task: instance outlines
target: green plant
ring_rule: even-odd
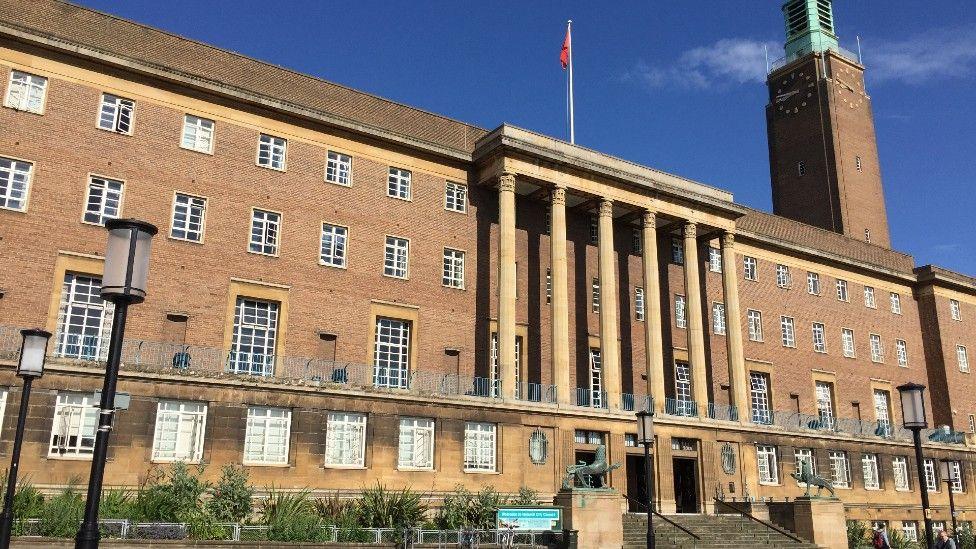
[[[18,482],[13,501],[13,513],[15,520],[20,520],[33,518],[37,518],[41,511],[44,502],[44,498],[40,491],[35,488],[28,477]],[[9,472],[5,470],[0,481],[0,505],[2,505],[6,492],[6,480]]]
[[[538,491],[526,486],[521,486],[517,495],[517,496],[507,503],[511,505],[522,506],[532,506],[538,504],[539,496]]]
[[[891,549],[918,549],[918,545],[916,543],[909,540],[899,530],[892,528],[887,531]]]
[[[969,528],[960,527],[958,534],[959,544],[959,549],[976,549],[976,537],[974,537],[972,530]]]
[[[61,493],[45,502],[39,515],[40,522],[39,527],[39,534],[46,537],[73,537],[77,532],[84,510],[84,499],[70,483]]]
[[[99,506],[99,514],[101,518],[114,519],[127,519],[132,516],[134,499],[132,493],[126,490],[120,489],[112,489],[103,491]]]
[[[215,520],[222,522],[242,522],[249,516],[252,510],[253,487],[248,484],[248,474],[244,468],[233,465],[227,465],[222,468],[221,478],[210,490],[210,499],[206,505],[206,509]]]
[[[847,529],[848,549],[858,549],[865,546],[868,540],[867,535],[868,528],[863,522],[857,521],[847,521]]]
[[[428,506],[424,501],[423,495],[408,488],[404,488],[400,490],[389,490],[377,481],[375,486],[364,489],[358,503],[360,525],[364,527],[401,529],[421,525],[428,511]]]
[[[199,512],[202,506],[202,497],[210,487],[210,484],[202,480],[204,466],[199,466],[192,469],[182,462],[176,462],[168,473],[164,470],[155,468],[151,469],[146,481],[138,490],[133,507],[133,518],[137,520],[159,522],[186,522]]]
[[[310,497],[310,491],[306,489],[293,493],[279,491],[272,486],[269,490],[268,498],[262,502],[262,522],[268,527],[267,538],[271,541],[301,542],[324,541],[327,537],[322,519],[316,512]]]

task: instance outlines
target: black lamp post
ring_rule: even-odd
[[[654,493],[653,470],[650,453],[650,449],[654,441],[654,436],[653,413],[646,410],[642,410],[636,413],[638,424],[638,443],[644,447],[644,458],[647,498],[647,521],[646,544],[649,549],[655,549],[655,541],[653,525],[653,513]]]
[[[928,487],[925,476],[924,463],[922,452],[920,431],[928,426],[925,416],[925,408],[923,396],[926,386],[914,383],[908,383],[897,387],[900,397],[904,428],[912,430],[918,477],[918,482],[924,518],[926,545],[926,549],[933,549],[933,540],[932,523],[928,495]]]
[[[953,466],[954,462],[951,460],[940,460],[940,470],[942,477],[947,484],[947,490],[949,498],[949,503],[952,526],[952,532],[958,548],[960,543],[958,537],[958,533],[956,515],[954,504],[954,485],[957,480],[956,470]]]
[[[31,388],[33,380],[42,376],[48,343],[51,333],[38,329],[26,329],[21,331],[23,338],[20,356],[16,373],[23,379],[23,387],[19,410],[18,420],[11,457],[11,464],[9,469],[2,514],[0,518],[0,549],[8,549],[12,532],[13,518],[13,506],[16,489],[20,456]]]
[[[109,232],[100,298],[114,303],[116,307],[110,339],[105,376],[99,407],[99,416],[83,521],[76,537],[76,549],[97,549],[99,544],[98,511],[110,434],[112,429],[115,409],[114,404],[128,305],[141,303],[145,298],[152,237],[157,233],[157,227],[146,222],[130,219],[116,219],[106,222],[106,228]]]

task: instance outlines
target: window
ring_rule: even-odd
[[[43,115],[47,82],[47,78],[15,70],[11,74],[4,105],[11,108]]]
[[[924,473],[927,491],[932,492],[938,492],[938,479],[935,465],[933,460],[929,458],[925,458],[923,461],[924,467]]]
[[[252,209],[251,234],[250,233],[249,252],[274,256],[278,253],[278,239],[281,217],[279,213],[257,209]]]
[[[903,535],[907,541],[914,542],[918,542],[918,531],[917,522],[913,521],[902,521],[902,531]]]
[[[545,212],[545,235],[551,235],[552,220],[551,209],[550,209]]]
[[[351,186],[351,157],[345,154],[333,151],[327,151],[325,181],[344,186]]]
[[[333,267],[345,268],[346,264],[348,231],[347,227],[323,223],[322,228],[320,247],[320,264]]]
[[[865,240],[867,243],[871,243],[871,233],[870,229],[865,228],[864,230]]]
[[[464,289],[464,261],[465,255],[463,251],[447,248],[444,249],[442,284],[448,288]]]
[[[769,380],[768,374],[757,372],[750,372],[750,387],[752,419],[753,423],[762,424],[772,424],[772,415],[770,409]]]
[[[266,376],[273,375],[276,345],[277,324],[279,307],[278,303],[258,300],[238,296],[236,301],[233,336],[229,360],[229,372]]]
[[[827,351],[825,336],[825,327],[823,323],[814,322],[812,325],[813,348],[816,353],[826,353]]]
[[[976,433],[976,415],[972,414],[968,414],[969,427],[969,431],[972,433]]]
[[[849,488],[851,484],[849,461],[846,452],[840,451],[831,451],[829,454],[832,478],[832,483],[834,487]]]
[[[797,165],[798,176],[801,177],[805,175],[805,162],[801,161],[799,161]]]
[[[748,336],[750,341],[761,342],[763,341],[763,335],[762,316],[761,311],[749,309],[747,312]]]
[[[97,360],[106,358],[114,311],[113,303],[102,300],[100,296],[101,278],[66,272],[63,282],[55,342],[55,354],[60,357],[88,360]]]
[[[722,273],[722,255],[720,249],[712,247],[708,247],[709,267],[710,272]]]
[[[869,335],[872,362],[879,363],[883,363],[884,359],[883,347],[880,335],[874,334]]]
[[[9,392],[5,389],[0,390],[0,429],[2,429],[3,419],[5,414],[5,410],[8,393]]]
[[[692,395],[692,385],[689,365],[684,362],[676,362],[674,375],[675,387],[676,415],[687,416],[694,416],[696,404]]]
[[[604,407],[604,393],[602,389],[603,384],[602,379],[602,369],[601,350],[598,348],[590,348],[589,355],[590,399],[590,403],[593,407],[600,408]]]
[[[954,299],[950,299],[950,311],[952,320],[956,320],[957,321],[961,320],[961,311],[960,302]],[[2,161],[0,161],[0,171],[3,167]],[[28,168],[29,171],[29,165]]]
[[[807,283],[808,293],[812,295],[820,295],[821,291],[820,284],[819,274],[811,272],[808,272],[807,277]]]
[[[445,186],[445,208],[450,211],[465,213],[467,206],[467,186],[465,185],[448,181]]]
[[[265,134],[260,134],[259,139],[258,148],[257,163],[259,166],[281,171],[284,171],[286,166],[286,157],[287,141],[283,138],[276,137]]]
[[[776,446],[757,445],[757,455],[759,482],[762,484],[779,484],[778,472],[776,450]]]
[[[467,422],[465,426],[464,467],[465,471],[483,471],[492,472],[496,470],[496,425],[491,423],[483,423]]]
[[[91,176],[88,183],[84,218],[85,222],[104,226],[106,220],[119,217],[122,199],[123,182],[95,176]]]
[[[878,468],[877,455],[873,454],[863,454],[861,462],[864,485],[865,489],[874,490],[880,489],[880,480]]]
[[[400,420],[399,436],[398,469],[410,469],[433,470],[434,444],[434,419],[427,419],[405,418]]]
[[[860,156],[856,156],[856,168],[858,172],[862,171],[862,161]]]
[[[546,303],[550,304],[552,300],[552,279],[551,268],[547,268],[546,273]]]
[[[589,219],[589,235],[591,244],[598,244],[599,231],[598,220],[597,216],[591,215]]]
[[[778,287],[783,288],[789,288],[791,285],[791,278],[790,271],[788,266],[780,264],[776,266],[776,282]]]
[[[953,460],[948,462],[949,473],[951,481],[951,491],[954,493],[962,493],[964,489],[962,470],[960,461]]]
[[[676,293],[675,298],[675,324],[677,328],[683,329],[687,327],[687,319],[686,315],[687,311],[685,299],[685,296]]]
[[[408,274],[409,246],[409,241],[405,238],[393,236],[386,236],[384,268],[384,275],[397,278],[407,278]]]
[[[643,251],[643,247],[642,234],[641,229],[634,227],[636,228],[632,228],[631,245],[632,243],[632,252],[636,254],[641,254]]]
[[[909,482],[909,478],[907,460],[905,457],[892,457],[892,464],[895,491],[907,491],[910,489]]]
[[[833,402],[833,384],[821,381],[817,381],[815,385],[819,423],[819,428],[823,429],[832,430],[834,425]]]
[[[159,401],[157,409],[152,459],[156,461],[178,461],[196,463],[200,462],[202,458],[207,409],[207,404],[198,402]]]
[[[897,293],[890,293],[890,298],[891,312],[895,314],[902,314],[901,304],[900,299],[900,295]]]
[[[21,211],[25,211],[29,192],[33,163],[19,161],[8,158],[0,157],[0,208]]]
[[[844,358],[855,358],[856,354],[855,342],[853,329],[842,328],[842,341]]]
[[[726,335],[726,326],[725,305],[722,303],[713,303],[712,311],[713,323],[713,333],[717,335]]]
[[[640,287],[635,287],[635,317],[637,321],[643,322],[645,319],[645,300],[644,289]]]
[[[206,199],[177,192],[175,196],[170,236],[174,238],[195,242],[202,242],[205,224]]]
[[[411,181],[412,175],[410,171],[393,167],[389,167],[388,177],[387,196],[404,200],[411,200]]]
[[[244,463],[252,465],[284,464],[288,461],[291,415],[291,409],[253,406],[248,408],[245,438]]]
[[[817,465],[813,449],[809,448],[795,448],[794,452],[795,464],[795,470],[797,473],[801,473],[803,469],[803,464],[806,463],[810,465],[810,470],[813,474],[817,474]]]
[[[67,393],[58,393],[55,407],[51,441],[49,449],[49,457],[79,457],[90,456],[93,452],[98,414],[97,404],[93,402],[93,394]]]
[[[349,468],[359,468],[364,467],[367,416],[363,414],[336,412],[330,412],[327,417],[325,460],[324,464],[328,467]]]
[[[187,114],[184,118],[184,122],[181,143],[181,147],[198,152],[209,153],[213,153],[214,121]]]
[[[374,354],[374,385],[380,387],[407,388],[409,379],[410,327],[410,323],[406,321],[387,318],[377,318]]]
[[[876,419],[878,423],[877,434],[887,437],[892,435],[891,422],[890,395],[888,391],[880,390],[874,390],[873,395],[873,399]]]
[[[637,435],[632,433],[626,433],[624,436],[624,447],[637,447]]]
[[[836,282],[836,286],[837,298],[839,301],[848,302],[849,300],[848,286],[847,281],[839,279]]]
[[[956,345],[958,369],[962,372],[969,372],[968,356],[968,352],[966,347],[962,345]]]
[[[895,343],[896,347],[896,354],[897,358],[898,366],[903,367],[908,367],[908,360],[907,345],[906,340],[896,339]]]
[[[743,258],[744,274],[744,279],[752,281],[758,281],[758,268],[757,261],[755,258],[747,256]]]
[[[939,532],[945,530],[945,521],[932,521],[932,525],[933,535],[937,536]]]
[[[684,265],[684,252],[683,245],[681,239],[677,238],[672,238],[671,243],[671,253],[672,263],[678,265]]]
[[[498,336],[497,332],[491,332],[491,363],[492,367],[491,380],[491,397],[496,398],[501,398],[501,374],[498,359]],[[520,336],[516,336],[515,341],[515,374],[516,398],[521,398],[521,391],[520,378],[522,367],[521,363],[523,338]]]
[[[605,443],[605,433],[597,431],[590,431],[578,429],[574,431],[574,443],[577,444],[600,445]]]
[[[875,293],[874,288],[869,286],[864,286],[864,302],[866,307],[871,308],[876,308]]]
[[[600,313],[600,282],[598,277],[593,277],[591,283],[591,297],[592,313]]]
[[[98,122],[98,127],[101,129],[115,132],[123,134],[131,134],[135,103],[133,100],[126,99],[105,93],[102,98]]]
[[[698,441],[695,439],[676,437],[671,437],[671,449],[679,451],[697,451],[698,447]]]
[[[788,347],[795,348],[796,344],[795,340],[794,321],[793,317],[781,316],[781,329],[782,343],[784,347]]]

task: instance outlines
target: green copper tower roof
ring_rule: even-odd
[[[787,0],[782,7],[785,18],[787,37],[785,48],[787,58],[796,58],[812,52],[819,52],[838,49],[838,41],[834,29],[831,0]]]

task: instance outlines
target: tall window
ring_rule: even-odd
[[[757,457],[759,482],[762,484],[779,484],[776,446],[761,445],[757,445]]]
[[[873,287],[865,286],[864,289],[864,302],[866,307],[871,308],[876,308],[875,292]]]
[[[380,387],[407,388],[409,379],[410,323],[406,321],[388,318],[376,318],[376,337],[374,353],[374,385]]]
[[[91,176],[87,185],[86,207],[84,218],[84,222],[102,225],[109,219],[117,218],[120,212],[122,199],[123,182],[95,176]]]
[[[817,381],[815,385],[817,402],[817,408],[820,425],[821,428],[831,430],[834,425],[833,402],[833,384],[827,382]]]
[[[346,267],[348,228],[343,226],[329,224],[323,222],[320,245],[320,264],[328,266],[343,268]]]
[[[907,344],[905,340],[900,339],[896,339],[895,343],[896,349],[897,362],[900,367],[908,367],[908,361]]]
[[[749,309],[747,312],[748,336],[750,341],[761,342],[763,341],[763,335],[762,316],[761,311]]]
[[[202,242],[205,224],[206,198],[184,194],[178,192],[175,196],[171,229],[171,237],[194,242]]]
[[[933,460],[929,458],[925,458],[923,461],[924,467],[924,475],[926,483],[926,489],[930,492],[938,492],[938,479],[935,465]]]
[[[496,435],[497,425],[490,423],[466,422],[465,427],[464,452],[464,470],[469,471],[479,471],[492,472],[496,470]]]
[[[751,397],[752,419],[753,423],[762,424],[772,424],[772,414],[770,409],[769,378],[768,374],[757,372],[750,372],[750,391]]]
[[[3,421],[5,414],[5,409],[7,400],[8,392],[5,388],[0,391],[0,429],[2,429]]]
[[[709,247],[708,249],[709,267],[710,272],[722,273],[722,259],[721,250],[713,247]]]
[[[880,480],[878,466],[877,455],[873,454],[864,454],[861,461],[864,486],[867,489],[880,489]]]
[[[797,165],[798,176],[802,177],[803,176],[805,175],[805,162],[803,161],[799,161]]]
[[[267,376],[273,375],[274,369],[279,303],[257,300],[239,296],[236,301],[233,336],[229,360],[230,372]]]
[[[884,357],[883,347],[880,335],[876,334],[870,334],[869,337],[870,341],[871,357],[872,362],[883,363]]]
[[[907,461],[906,457],[892,457],[892,465],[894,481],[894,486],[896,491],[906,491],[910,489],[909,482],[909,477]]]
[[[601,297],[600,290],[600,281],[598,277],[593,277],[591,283],[591,300],[592,312],[599,314],[600,312]]]
[[[858,156],[860,155],[856,156],[856,168],[858,172],[862,171],[862,160],[860,156]]]
[[[795,470],[797,473],[801,473],[803,469],[803,464],[806,463],[810,465],[810,470],[813,474],[817,474],[817,465],[813,449],[809,448],[795,448],[794,452],[795,464]]]
[[[467,208],[467,186],[462,184],[448,181],[445,186],[445,209],[456,212],[465,213]]]
[[[288,462],[291,415],[291,410],[286,408],[277,408],[258,406],[248,407],[245,438],[244,463],[251,465],[284,464]]]
[[[192,115],[186,114],[184,118],[184,122],[181,143],[181,147],[198,152],[209,153],[213,153],[214,121]]]
[[[842,328],[842,344],[844,357],[849,358],[855,358],[856,352],[854,334],[853,330],[846,328]]]
[[[637,321],[643,322],[645,319],[645,298],[644,289],[640,287],[635,287],[635,317]]]
[[[43,114],[47,83],[47,78],[15,70],[11,74],[4,105],[11,108],[38,114]]]
[[[265,134],[260,134],[258,146],[257,163],[259,166],[281,171],[285,171],[286,165],[287,142],[284,138],[280,138]]]
[[[492,366],[491,389],[491,396],[497,398],[501,398],[501,374],[498,359],[498,336],[497,332],[492,332],[491,337],[491,362]],[[515,382],[517,395],[520,399],[521,386],[520,388],[520,377],[522,366],[522,336],[516,336],[515,341]]]
[[[823,323],[815,322],[812,325],[813,348],[816,353],[826,353],[827,351],[825,336],[825,327]]]
[[[360,468],[365,466],[364,456],[365,452],[367,415],[362,414],[339,412],[330,412],[327,418],[325,459],[324,466],[342,468]]]
[[[409,256],[409,241],[405,238],[394,236],[387,236],[386,239],[384,263],[384,275],[397,278],[407,278],[408,274]]]
[[[70,393],[58,393],[55,407],[51,441],[49,448],[49,457],[75,457],[90,456],[93,452],[98,414],[98,410],[92,394]]]
[[[692,384],[689,365],[685,362],[680,362],[676,361],[674,374],[675,386],[676,415],[693,416],[695,409],[695,402],[692,393]]]
[[[779,264],[776,267],[776,282],[778,287],[783,288],[789,288],[791,285],[791,277],[789,267],[785,265]]]
[[[907,541],[914,542],[918,542],[918,529],[916,521],[902,521],[902,532],[904,537]]]
[[[949,471],[951,480],[951,490],[955,493],[962,493],[964,489],[962,470],[960,461],[956,460],[948,462]]]
[[[671,243],[671,253],[672,263],[679,265],[684,265],[684,250],[682,241],[678,238],[672,238]]]
[[[159,401],[157,410],[152,460],[157,461],[178,461],[196,463],[200,462],[202,458],[207,409],[207,405],[201,402]]]
[[[899,293],[890,293],[890,300],[891,312],[897,314],[901,314],[902,312],[900,297]]]
[[[848,302],[849,300],[848,285],[846,280],[837,279],[836,284],[836,288],[837,298],[839,301]]]
[[[597,348],[590,348],[589,355],[590,369],[589,367],[590,386],[591,404],[593,407],[600,408],[604,407],[603,391],[601,349]]]
[[[21,211],[26,209],[33,164],[28,162],[19,161],[8,158],[0,157],[0,208]]]
[[[969,432],[974,433],[976,433],[976,414],[969,414],[968,417],[969,428]]]
[[[547,268],[546,273],[546,285],[545,289],[546,303],[549,304],[552,302],[552,277],[551,268]]]
[[[886,437],[891,435],[891,420],[890,395],[888,391],[880,390],[874,390],[873,395],[875,414],[878,424],[878,433]]]
[[[793,317],[781,316],[781,329],[782,343],[784,347],[796,347],[794,321]]]
[[[398,460],[398,469],[410,469],[433,470],[434,444],[434,420],[423,418],[404,418],[400,420]]]
[[[807,283],[808,293],[814,295],[820,295],[821,292],[819,275],[818,273],[808,272],[807,277]]]
[[[717,335],[726,335],[726,326],[725,305],[722,303],[713,303],[712,311],[713,323],[713,332]]]
[[[279,213],[254,208],[252,212],[251,229],[249,247],[249,252],[273,256],[277,254],[281,217]]]
[[[344,186],[351,186],[351,156],[333,151],[327,151],[325,181]]]
[[[597,216],[591,215],[589,219],[589,230],[590,242],[597,245],[599,237],[599,227],[598,220]]]
[[[387,195],[391,197],[406,200],[411,200],[411,183],[412,175],[410,171],[393,167],[389,167],[388,178]]]
[[[758,266],[757,261],[754,257],[745,256],[743,259],[744,275],[745,280],[758,281]]]
[[[55,346],[55,355],[62,357],[89,360],[103,359],[106,357],[114,310],[113,304],[102,300],[100,296],[101,278],[66,272],[62,286]]]
[[[958,369],[962,372],[969,372],[968,355],[967,347],[962,345],[956,345]]]
[[[950,312],[952,320],[956,320],[957,321],[961,320],[961,309],[960,302],[954,299],[950,299]],[[0,164],[0,169],[2,169],[2,164]]]
[[[675,327],[683,329],[687,327],[687,319],[686,315],[687,311],[685,296],[676,293],[675,298]]]
[[[832,478],[832,484],[834,487],[849,488],[851,484],[851,480],[849,462],[846,452],[840,451],[830,451],[829,456]]]
[[[135,103],[133,100],[123,98],[105,93],[102,97],[98,123],[100,129],[111,131],[123,134],[131,134]]]
[[[634,227],[632,230],[631,240],[632,246],[632,252],[636,254],[641,254],[643,251],[643,243],[642,232],[640,228]]]
[[[464,289],[464,266],[465,252],[449,248],[444,248],[442,283],[445,287],[460,289]]]

